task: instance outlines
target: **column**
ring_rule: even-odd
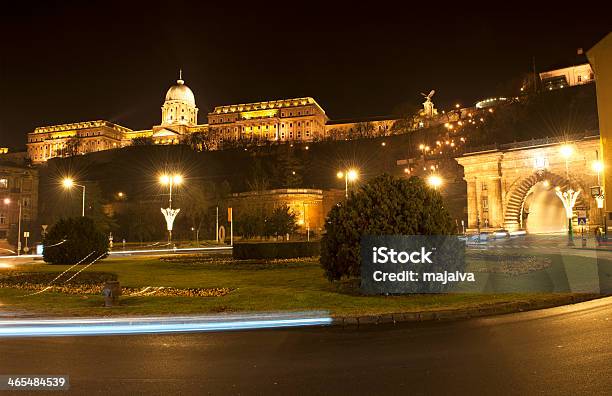
[[[504,222],[502,206],[503,207],[502,201],[501,188],[501,179],[498,177],[488,181],[488,190],[489,212],[489,221],[491,227],[497,227],[502,228]]]
[[[467,228],[477,228],[477,217],[478,205],[476,187],[476,180],[477,179],[473,178],[466,181],[467,185],[467,199],[468,221]]]

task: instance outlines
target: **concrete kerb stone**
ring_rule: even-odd
[[[480,306],[461,309],[442,310],[438,311],[404,312],[375,315],[347,316],[333,318],[333,325],[345,328],[358,328],[364,326],[381,324],[415,322],[439,321],[462,320],[477,317],[505,314],[556,307],[557,306],[578,303],[601,297],[605,297],[603,295],[583,294],[579,295],[557,296],[550,299],[535,301],[521,301],[498,304],[486,306]]]

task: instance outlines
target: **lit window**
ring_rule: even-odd
[[[8,180],[9,179],[3,178],[1,179],[0,180],[0,189],[7,189],[8,187]]]

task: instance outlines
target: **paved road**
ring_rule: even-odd
[[[104,337],[8,339],[0,340],[0,374],[67,374],[71,375],[71,394],[165,394],[285,394],[518,394],[608,394],[612,388],[612,297],[567,307],[465,321],[395,326],[389,325],[357,330],[326,328],[195,334]]]

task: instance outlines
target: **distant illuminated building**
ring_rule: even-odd
[[[216,107],[208,116],[208,124],[198,124],[198,110],[193,92],[185,83],[181,74],[175,85],[171,86],[167,92],[161,109],[162,113],[161,123],[146,130],[133,130],[105,120],[89,121],[40,127],[28,134],[27,154],[34,163],[40,163],[55,157],[63,157],[118,148],[132,145],[139,139],[144,139],[147,143],[158,144],[179,144],[188,136],[196,132],[212,138],[212,143],[218,143],[224,140],[248,139],[282,141],[309,141],[323,138],[326,133],[326,125],[328,118],[319,104],[311,97],[222,106]]]
[[[542,88],[546,90],[551,90],[585,84],[594,82],[594,74],[591,66],[585,56],[582,49],[578,49],[576,59],[568,64],[559,65],[551,67],[550,70],[539,73],[540,79],[542,83]]]
[[[307,142],[325,139],[343,140],[390,135],[433,126],[445,121],[457,121],[467,109],[457,109],[440,116],[432,103],[433,90],[425,96],[424,109],[414,116],[403,119],[398,131],[392,129],[398,119],[394,117],[372,117],[364,119],[336,120],[331,122],[324,110],[312,97],[307,97],[218,106],[206,115],[208,123],[199,124],[195,95],[185,83],[180,72],[179,79],[168,90],[161,108],[161,122],[150,129],[134,130],[106,120],[99,120],[38,127],[28,135],[27,155],[35,165],[56,157],[66,157],[114,149],[139,144],[171,145],[190,142],[212,150],[222,147],[224,142],[242,140],[246,141]],[[189,139],[197,134],[197,139]]]
[[[210,133],[216,133],[220,139],[237,139],[242,138],[260,140],[289,141],[287,140],[309,141],[315,138],[323,138],[325,134],[325,125],[328,120],[325,112],[312,97],[300,98],[233,105],[216,107],[212,112],[208,114],[209,128]]]

